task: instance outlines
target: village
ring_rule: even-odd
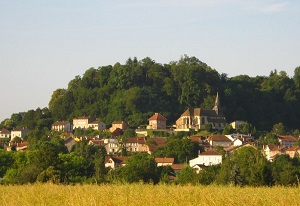
[[[125,149],[129,154],[140,153],[146,153],[150,155],[157,150],[165,146],[168,139],[167,137],[152,135],[159,132],[165,134],[175,134],[180,132],[187,134],[192,131],[195,132],[205,130],[206,125],[210,125],[213,131],[221,131],[228,124],[222,112],[219,98],[217,93],[214,107],[210,110],[204,110],[200,108],[187,108],[177,120],[174,126],[167,129],[167,119],[161,113],[154,113],[148,120],[148,125],[144,128],[136,128],[134,137],[118,138],[130,127],[125,121],[116,121],[112,122],[111,127],[107,129],[105,123],[93,117],[85,116],[74,118],[72,123],[65,121],[57,121],[52,124],[51,130],[59,134],[70,153],[77,142],[87,142],[88,145],[104,147],[106,151],[105,162],[105,167],[115,169],[126,165],[126,160],[130,155],[123,156],[121,151]],[[179,163],[175,161],[174,157],[156,157],[155,159],[157,166],[170,166],[177,175],[187,164],[198,173],[204,168],[214,165],[222,164],[224,157],[229,156],[236,151],[245,147],[251,147],[258,150],[260,145],[262,153],[268,161],[273,162],[279,155],[284,154],[289,155],[291,159],[299,155],[300,150],[300,146],[293,146],[298,140],[292,136],[277,135],[278,144],[259,145],[256,139],[250,134],[234,133],[226,135],[215,132],[206,136],[188,135],[184,137],[204,149],[198,152],[198,157],[191,159],[186,159],[185,163]],[[11,131],[3,128],[0,132],[0,139],[8,139],[11,140],[3,145],[4,150],[9,151],[25,152],[30,145],[22,139],[31,131],[25,128],[16,128]],[[95,131],[104,131],[111,134],[109,137],[95,136],[79,136],[74,134],[75,129],[91,129]],[[239,120],[229,124],[234,131],[236,129],[247,122]],[[171,179],[175,177],[168,177]]]

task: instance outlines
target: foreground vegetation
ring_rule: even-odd
[[[74,206],[79,205],[143,205],[146,203],[150,206],[153,205],[298,205],[300,196],[299,188],[274,187],[270,188],[264,187],[248,187],[212,186],[188,186],[136,184],[131,184],[117,185],[113,184],[109,185],[77,185],[73,186],[69,185],[36,184],[31,185],[13,186],[0,186],[0,200],[3,205],[21,205],[25,206],[30,205],[70,205]]]

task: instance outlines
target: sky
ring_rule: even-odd
[[[117,62],[124,64],[129,57],[135,57],[139,60],[148,57],[162,64],[179,60],[182,55],[194,56],[218,71],[231,77],[243,74],[253,77],[258,76],[268,76],[273,69],[286,71],[291,78],[296,67],[300,66],[300,1],[296,0],[125,0],[91,0],[87,1],[79,0],[25,0],[0,0],[0,91],[1,95],[0,106],[0,121],[10,117],[14,113],[24,112],[34,109],[47,107],[53,91],[59,88],[67,88],[68,82],[78,75],[82,75],[89,68],[109,65],[113,65]]]

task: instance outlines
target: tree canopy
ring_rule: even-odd
[[[133,128],[146,124],[149,117],[155,112],[161,112],[168,120],[168,124],[172,125],[184,110],[188,107],[200,107],[206,109],[212,109],[215,95],[219,92],[223,110],[228,122],[239,120],[244,120],[259,130],[271,130],[273,125],[282,122],[288,130],[298,129],[300,118],[300,106],[299,67],[295,68],[294,77],[289,77],[285,71],[271,71],[269,76],[262,76],[250,77],[246,75],[241,75],[229,78],[226,74],[220,73],[195,57],[184,55],[179,60],[164,64],[158,63],[149,57],[139,60],[135,58],[130,58],[123,64],[119,63],[87,69],[82,76],[77,76],[69,82],[67,88],[59,88],[54,91],[49,102],[49,108],[38,109],[12,114],[10,118],[5,120],[0,124],[0,128],[12,129],[18,127],[27,127],[32,130],[37,128],[50,127],[53,122],[59,120],[71,120],[77,116],[92,116],[100,119],[108,125],[117,120],[124,120]],[[243,130],[250,130],[246,126]]]

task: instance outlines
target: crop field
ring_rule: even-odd
[[[119,185],[112,184],[108,185],[72,185],[36,184],[30,185],[22,185],[0,186],[0,201],[2,206],[9,206],[20,205],[24,206],[33,205],[61,205],[79,206],[98,205],[116,206],[125,205],[145,205],[149,206],[164,205],[223,205],[274,205],[300,205],[300,189],[295,187],[271,187],[273,188],[261,187],[257,188],[253,187],[245,187],[215,186],[192,186],[162,185],[129,184]]]

